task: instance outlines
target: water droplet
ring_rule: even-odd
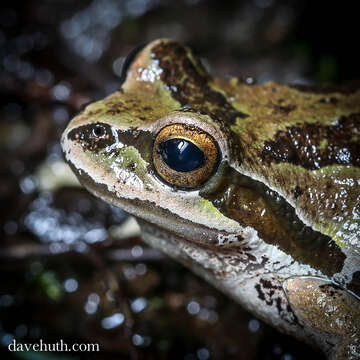
[[[207,348],[202,348],[197,351],[197,356],[199,360],[205,360],[209,359],[210,355],[210,354]]]
[[[51,91],[52,95],[55,100],[61,101],[65,101],[69,98],[71,93],[71,89],[70,84],[64,81],[63,81],[54,86]]]
[[[198,302],[194,301],[190,301],[187,306],[187,310],[189,314],[194,315],[198,314],[200,310],[200,306]]]
[[[64,281],[64,287],[65,291],[70,292],[75,292],[78,288],[78,282],[77,280],[73,278],[69,278]]]
[[[259,321],[255,319],[251,319],[248,324],[248,328],[251,333],[255,333],[259,331],[260,327],[260,323]]]
[[[143,254],[143,248],[141,246],[137,245],[135,245],[131,250],[131,252],[132,256],[138,258],[136,257],[141,257]]]
[[[133,343],[135,346],[139,346],[143,345],[144,341],[142,336],[138,334],[134,334],[132,338]]]
[[[8,294],[3,294],[5,295],[0,296],[0,306],[3,307],[7,307],[11,306],[14,302],[14,299],[12,295]]]
[[[116,313],[112,315],[103,319],[102,318],[101,324],[104,329],[112,329],[116,327],[121,325],[124,321],[125,318],[123,314],[121,313]]]

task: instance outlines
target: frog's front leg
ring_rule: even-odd
[[[294,277],[287,280],[283,283],[283,288],[287,295],[291,308],[296,315],[300,323],[307,327],[310,327],[314,333],[318,333],[318,340],[320,347],[326,351],[329,359],[334,360],[351,360],[360,359],[360,334],[359,330],[360,318],[360,303],[358,299],[349,292],[340,288],[329,281],[314,277]]]

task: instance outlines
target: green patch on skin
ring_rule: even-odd
[[[116,159],[121,159],[121,162],[119,164],[122,168],[127,169],[132,172],[139,177],[144,180],[149,178],[148,174],[148,170],[147,168],[149,164],[142,158],[140,153],[135,147],[131,146],[124,146],[120,151]]]
[[[326,139],[322,139],[317,147],[318,147],[319,150],[325,150],[328,146],[328,140]]]
[[[200,212],[204,214],[209,218],[211,219],[211,223],[215,225],[219,223],[234,226],[238,227],[238,223],[231,219],[223,215],[212,203],[212,202],[206,199],[200,197],[199,201],[196,206],[200,209]]]
[[[312,227],[316,230],[329,235],[336,244],[342,249],[344,249],[346,242],[343,237],[342,231],[338,231],[339,226],[340,225],[331,223],[332,224],[319,224],[321,225],[316,224]]]
[[[153,186],[154,184],[150,177],[148,173],[148,164],[141,156],[141,155],[135,147],[126,145],[121,148],[115,148],[116,154],[111,157],[106,151],[104,152],[95,153],[90,151],[87,151],[88,156],[94,164],[99,163],[106,171],[108,173],[116,176],[116,169],[123,171],[129,174],[133,177],[137,177],[145,186]]]
[[[313,221],[311,225],[316,230],[331,237],[342,249],[350,244],[350,240],[353,239],[360,227],[360,189],[359,185],[360,177],[360,169],[356,167],[340,165],[327,166],[317,170],[308,171],[300,166],[284,163],[272,164],[271,167],[264,171],[263,175],[269,182],[270,186],[277,188],[289,199],[294,202],[307,221]],[[301,191],[301,195],[294,197],[294,190],[297,186]]]
[[[171,96],[169,91],[162,82],[158,81],[156,85],[156,91],[148,89],[145,82],[141,82],[142,87],[138,89],[134,89],[115,92],[104,99],[90,104],[72,121],[72,125],[77,126],[93,123],[102,122],[125,129],[145,126],[153,123],[167,115],[171,112],[180,108],[180,104]]]
[[[349,95],[336,94],[337,102],[336,106],[320,101],[327,96],[323,94],[305,93],[297,90],[274,82],[270,82],[263,85],[247,85],[240,82],[235,78],[228,81],[216,79],[216,84],[219,91],[223,90],[231,101],[231,104],[238,110],[249,115],[245,118],[238,118],[236,124],[231,127],[232,131],[239,134],[245,144],[251,148],[260,145],[263,141],[271,140],[274,134],[291,126],[298,124],[309,123],[320,123],[324,126],[334,124],[340,117],[349,115],[360,111],[360,105],[355,106],[353,105],[359,103],[360,92]]]
[[[344,238],[344,234],[340,231],[337,229],[339,228],[338,224],[335,224],[331,223],[327,225],[326,224],[322,224],[319,226],[314,225],[315,230],[321,231],[323,233],[329,234],[338,246],[342,249],[346,246],[347,242]]]
[[[327,226],[323,224],[321,226],[321,231],[331,232],[334,240],[342,249],[351,243],[349,242],[357,235],[360,228],[360,193],[359,189],[360,177],[360,168],[349,166],[329,166],[317,171],[331,180],[337,185],[341,187],[338,192],[338,196],[347,200],[346,204],[340,213],[344,220],[337,222],[329,221]]]
[[[318,172],[322,174],[320,175],[325,175],[331,177],[332,177],[338,181],[344,181],[347,179],[353,179],[353,184],[354,186],[359,179],[360,181],[360,168],[347,165],[331,165],[333,166],[328,166],[321,169],[312,171],[312,173],[316,173]]]
[[[124,127],[137,127],[154,122],[176,109],[179,108],[179,104],[171,98],[167,91],[163,87],[157,92],[153,92],[149,93],[146,88],[141,91],[116,92],[102,101],[91,104],[86,108],[84,115],[88,118],[90,117],[94,122],[107,120],[105,121],[112,125]]]

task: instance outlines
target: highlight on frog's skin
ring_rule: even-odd
[[[155,138],[153,149],[153,165],[159,177],[167,183],[173,186],[186,189],[192,189],[198,187],[207,181],[216,169],[219,162],[220,152],[216,141],[208,134],[199,128],[183,124],[173,124],[162,128]]]

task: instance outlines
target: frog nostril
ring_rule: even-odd
[[[96,137],[103,137],[105,135],[106,131],[104,127],[100,125],[96,125],[93,130],[93,135]]]

